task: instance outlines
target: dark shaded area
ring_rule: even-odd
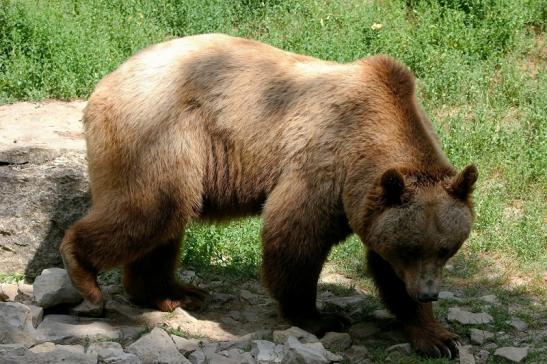
[[[31,281],[40,274],[43,269],[55,266],[63,267],[58,248],[63,238],[65,230],[78,219],[83,216],[90,206],[91,197],[87,187],[87,177],[84,171],[71,165],[67,165],[66,168],[60,168],[50,175],[45,176],[44,181],[37,181],[46,191],[40,195],[35,203],[44,208],[49,213],[49,225],[31,259],[28,263],[25,269],[25,279]]]

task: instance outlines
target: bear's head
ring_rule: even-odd
[[[367,198],[365,208],[366,230],[363,239],[368,248],[378,254],[390,264],[396,274],[404,283],[409,296],[418,301],[427,302],[437,300],[442,274],[442,270],[448,259],[456,253],[470,234],[473,218],[471,194],[479,173],[474,165],[470,165],[458,174],[415,172],[394,168],[384,172]]]

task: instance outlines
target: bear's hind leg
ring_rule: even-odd
[[[180,245],[180,239],[173,239],[165,243],[160,245],[152,251],[124,266],[124,284],[126,291],[135,302],[141,304],[150,305],[162,311],[173,311],[177,306],[188,310],[196,310],[201,308],[203,302],[207,295],[205,291],[201,289],[188,284],[184,284],[177,281],[175,274],[179,257]]]
[[[369,251],[367,257],[368,269],[372,275],[381,297],[387,308],[403,323],[404,329],[411,343],[416,350],[423,355],[434,357],[446,356],[450,358],[455,357],[458,352],[458,348],[457,335],[450,332],[445,328],[435,319],[431,303],[421,303],[414,300],[408,295],[403,281],[400,280],[388,262],[375,252]]]

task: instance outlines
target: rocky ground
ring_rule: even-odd
[[[103,306],[93,306],[85,303],[71,285],[65,271],[59,267],[43,270],[32,285],[21,283],[2,283],[0,310],[0,362],[15,363],[208,363],[408,363],[422,362],[411,351],[396,321],[376,304],[376,299],[352,286],[350,280],[336,273],[327,273],[322,276],[319,304],[325,310],[341,312],[352,318],[353,324],[348,333],[329,333],[320,340],[311,334],[294,327],[290,327],[278,317],[275,305],[255,280],[236,284],[222,280],[204,280],[193,271],[182,271],[182,278],[209,290],[211,295],[208,305],[202,312],[191,313],[178,308],[172,314],[145,309],[132,305],[119,284],[106,282],[101,286],[106,298]],[[483,363],[524,362],[545,363],[547,334],[545,317],[538,317],[542,322],[532,328],[523,320],[509,315],[501,327],[509,328],[501,332],[493,313],[503,305],[495,295],[486,295],[474,298],[465,297],[443,290],[439,307],[443,321],[458,332],[467,332],[461,336],[462,345],[459,358],[451,360],[444,359],[437,362]],[[474,309],[480,301],[481,310]]]

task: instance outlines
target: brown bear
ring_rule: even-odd
[[[455,337],[433,318],[431,301],[437,298],[442,267],[469,235],[473,218],[470,196],[478,171],[471,165],[458,174],[442,152],[432,126],[415,98],[415,80],[410,70],[388,57],[370,57],[344,65],[286,52],[258,42],[217,34],[186,37],[155,45],[139,52],[99,82],[84,112],[92,201],[92,209],[66,232],[60,250],[74,286],[92,303],[103,299],[95,278],[98,272],[118,266],[124,266],[124,287],[134,301],[168,311],[178,307],[197,309],[206,295],[202,290],[175,280],[181,235],[190,220],[224,219],[261,213],[263,218],[263,282],[280,306],[280,313],[290,322],[318,334],[343,329],[348,321],[339,315],[320,314],[316,307],[317,279],[330,249],[354,231],[368,248],[368,265],[385,304],[402,322],[414,347],[427,355],[450,355],[456,352]]]

